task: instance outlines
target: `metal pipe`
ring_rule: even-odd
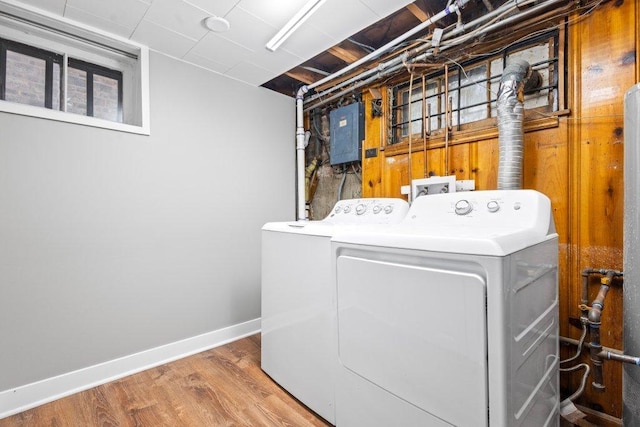
[[[602,359],[610,360],[640,366],[640,356],[632,356],[624,354],[621,350],[610,348],[605,346],[601,346],[601,350],[599,354]],[[559,341],[568,345],[580,346],[580,340],[578,340],[571,338],[560,336]],[[588,342],[582,344],[590,349],[592,345]],[[561,361],[561,363],[565,363],[571,360],[575,360],[575,357],[571,357],[573,358]]]
[[[307,98],[306,102],[312,102],[317,99],[325,98],[326,94],[342,88],[362,79],[366,78],[377,73],[383,76],[389,73],[384,71],[401,63],[406,62],[407,58],[412,55],[417,55],[432,46],[430,41],[421,46],[413,49],[397,57],[390,59],[389,61],[380,63],[377,67],[367,70],[351,78],[337,84],[325,91],[317,93]],[[480,25],[495,16],[501,13],[506,13],[517,8],[515,0],[512,0],[511,2],[496,9],[493,13],[487,14],[471,22],[466,26],[473,26]],[[456,28],[442,38],[451,37],[463,32],[463,28]],[[318,82],[307,88],[314,88],[318,86],[321,81],[324,85],[326,78]],[[343,74],[341,70],[330,77],[337,77]],[[310,107],[313,108],[325,104],[326,102]],[[567,0],[549,0],[551,2]],[[351,89],[342,92],[342,93],[353,90]],[[399,69],[395,67],[394,71]]]
[[[430,41],[407,52],[403,55],[392,59],[340,83],[325,91],[316,93],[306,99],[306,103],[319,101],[309,106],[305,107],[305,111],[322,106],[364,85],[375,81],[395,72],[404,67],[396,64],[409,63],[414,63],[420,60],[424,60],[434,55],[434,50],[428,51],[432,46]],[[441,45],[438,50],[443,51],[460,45],[470,37],[474,37],[485,34],[490,31],[517,20],[525,19],[535,15],[557,3],[563,3],[567,0],[548,0],[507,18],[488,27],[484,27],[473,31],[468,36],[458,38],[450,45]],[[515,1],[510,1],[492,12],[480,17],[461,28],[456,28],[444,35],[442,39],[447,39],[461,33],[467,28],[481,25],[492,18],[519,8]],[[328,94],[373,75],[373,78],[368,79],[365,84],[357,83],[328,98]],[[520,4],[520,6],[535,2],[531,0]]]
[[[422,110],[423,114],[422,119],[422,128],[423,150],[423,178],[427,178],[427,137],[430,136],[430,104],[427,104],[426,99],[426,78],[424,74],[422,74]]]
[[[615,352],[607,351],[603,349],[598,356],[603,359],[612,360],[624,363],[631,364],[638,366],[640,366],[640,357],[635,356],[631,356],[623,354],[619,354]]]
[[[497,98],[498,132],[499,152],[498,181],[498,190],[513,190],[522,188],[522,180],[524,141],[524,87],[531,73],[531,66],[525,60],[516,60],[509,63],[504,70],[500,82]]]
[[[586,381],[590,373],[590,369],[589,365],[585,363],[583,363],[567,368],[560,368],[559,371],[562,372],[569,372],[574,371],[582,368],[586,370],[582,377],[580,387],[570,396],[565,399],[561,404],[567,402],[573,401],[579,397],[584,391],[586,385]]]
[[[329,82],[337,77],[341,76],[367,62],[379,57],[391,49],[395,47],[408,38],[432,25],[451,13],[455,13],[471,0],[459,0],[447,7],[443,10],[415,27],[407,32],[397,37],[383,46],[342,69],[335,73],[309,85],[307,89],[312,89]]]
[[[408,142],[408,178],[409,192],[408,199],[411,203],[415,195],[413,194],[412,185],[412,133],[412,102],[413,82],[414,74],[411,70],[410,77],[409,89],[408,100],[409,103],[408,108],[408,134],[409,139]]]
[[[462,0],[456,4],[452,5],[407,33],[397,38],[375,51],[339,71],[308,86],[302,86],[298,91],[296,98],[297,108],[296,107],[297,121],[296,137],[298,188],[298,219],[306,219],[303,194],[304,190],[304,168],[305,170],[304,148],[300,148],[302,136],[297,136],[301,133],[304,134],[303,121],[304,111],[321,106],[349,92],[373,82],[402,68],[401,64],[407,56],[395,58],[388,62],[381,64],[375,69],[369,70],[333,87],[328,93],[354,83],[354,86],[344,90],[330,97],[325,97],[326,93],[317,93],[309,102],[320,98],[320,101],[307,109],[303,107],[304,97],[310,89],[323,85],[367,62],[380,56],[399,43],[459,8],[464,6],[469,0]],[[480,25],[490,19],[512,10],[518,6],[514,0],[473,21],[470,25]],[[547,0],[516,15],[517,19],[523,19],[551,6],[567,0]],[[432,47],[430,42],[412,50],[414,57],[411,62],[418,61],[417,56]],[[464,27],[459,27],[442,37],[451,37],[464,31]],[[486,33],[488,28],[471,32],[474,36]],[[372,76],[356,84],[355,82],[368,76]],[[532,3],[536,0],[522,2],[522,4]],[[516,18],[510,18],[503,21],[511,20]],[[425,55],[430,56],[428,51]]]
[[[448,90],[449,88],[448,65],[449,64],[445,64],[444,68],[445,72],[445,86],[444,90],[445,100],[445,144],[444,149],[445,163],[445,167],[444,176],[450,175],[449,174],[448,154],[449,150],[449,136],[451,128],[450,113],[450,105],[452,100],[450,99]]]
[[[572,338],[561,336],[559,336],[559,340],[560,342],[568,345],[579,346],[580,344],[580,340],[577,340]],[[602,349],[603,352],[606,352],[620,355],[624,353],[620,350],[611,348],[603,346]],[[588,349],[590,349],[590,343],[588,342],[584,342],[583,345]],[[564,361],[561,362],[564,363]]]
[[[600,340],[600,331],[602,310],[604,309],[604,301],[616,272],[612,270],[608,270],[605,275],[601,278],[601,285],[597,295],[593,301],[589,310],[588,317],[590,332],[590,355],[593,368],[593,378],[592,387],[597,391],[604,392],[606,386],[603,384],[602,363],[602,356],[601,358],[602,346]]]

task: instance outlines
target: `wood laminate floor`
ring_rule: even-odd
[[[260,369],[260,335],[258,334],[198,354],[126,377],[58,400],[1,420],[0,427],[46,426],[57,427],[76,426],[80,427],[141,426],[149,427],[178,426],[198,427],[203,426],[331,426],[282,389]]]

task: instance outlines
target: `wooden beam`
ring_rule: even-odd
[[[327,52],[336,57],[349,64],[355,62],[361,58],[367,55],[368,52],[363,49],[355,44],[349,41],[345,41],[337,45],[332,47],[327,50]]]
[[[405,7],[418,19],[422,22],[424,22],[428,20],[430,16],[414,3],[410,3]]]
[[[299,81],[304,83],[308,85],[320,80],[323,76],[313,72],[305,69],[301,67],[297,67],[285,73],[288,76]]]

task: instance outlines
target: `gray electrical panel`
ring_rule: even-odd
[[[341,164],[361,160],[361,153],[362,141],[364,138],[364,107],[362,103],[357,102],[331,111],[329,116],[330,122],[330,161],[331,165]]]

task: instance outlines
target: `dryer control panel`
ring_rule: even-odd
[[[393,224],[398,223],[404,219],[409,209],[409,205],[405,200],[394,198],[363,198],[359,199],[351,199],[338,201],[332,210],[323,221],[333,224]]]
[[[533,190],[491,190],[487,191],[464,192],[434,195],[427,197],[421,197],[415,200],[404,222],[416,225],[426,226],[437,225],[438,227],[491,228],[499,230],[512,229],[516,230],[525,229],[540,229],[546,234],[552,226],[550,200],[543,194]]]

